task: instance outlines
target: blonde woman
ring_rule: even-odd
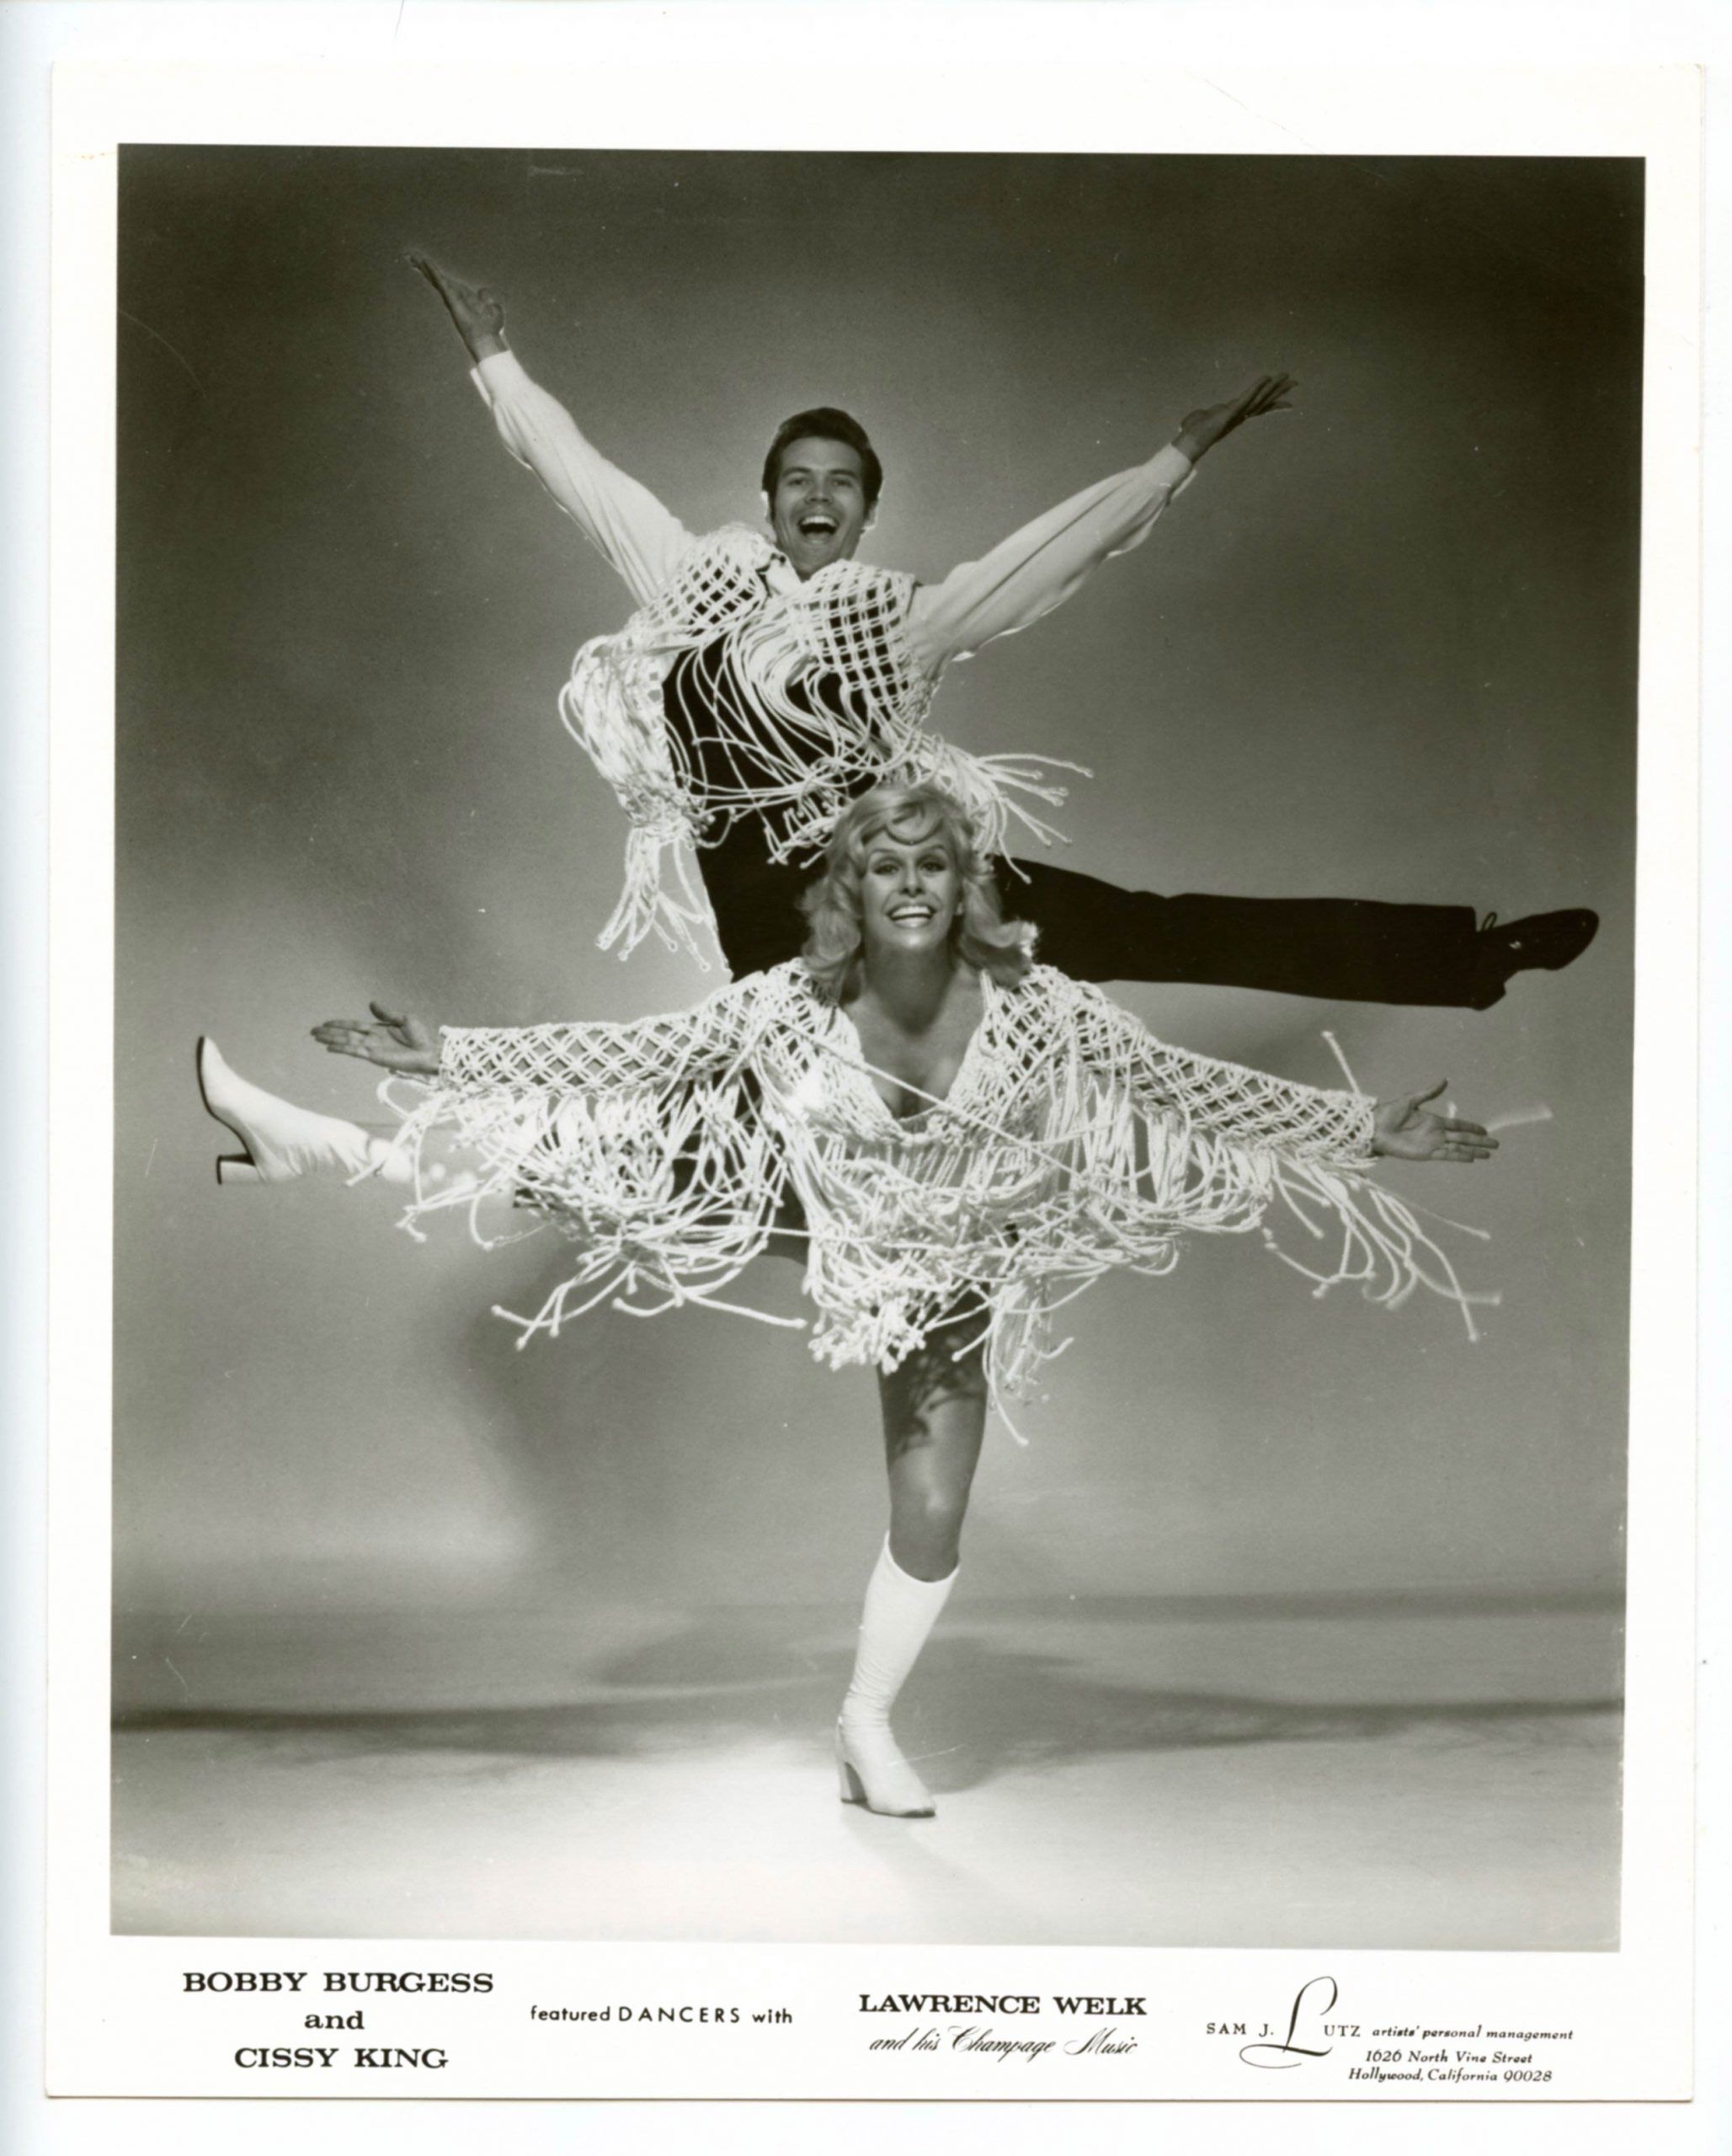
[[[803,957],[735,983],[690,1011],[631,1023],[443,1030],[374,1006],[371,1019],[325,1022],[313,1038],[419,1085],[394,1126],[377,1130],[302,1110],[246,1084],[203,1042],[199,1070],[207,1107],[245,1149],[218,1166],[223,1179],[272,1182],[313,1171],[400,1182],[411,1193],[406,1224],[456,1208],[486,1241],[489,1206],[534,1209],[572,1241],[574,1265],[523,1331],[549,1331],[604,1299],[647,1310],[717,1299],[756,1255],[783,1246],[803,1257],[816,1355],[877,1368],[889,1479],[890,1529],[868,1588],[856,1662],[835,1739],[844,1797],[895,1816],[930,1815],[932,1799],[893,1740],[889,1711],[955,1582],[963,1522],[989,1405],[1021,1392],[1047,1354],[1050,1309],[1108,1270],[1170,1271],[1185,1233],[1255,1230],[1278,1199],[1308,1219],[1333,1214],[1344,1241],[1333,1274],[1389,1303],[1422,1284],[1467,1305],[1446,1258],[1370,1171],[1378,1156],[1473,1164],[1496,1149],[1482,1126],[1432,1108],[1441,1086],[1385,1101],[1305,1086],[1164,1045],[1099,990],[1034,962],[1026,929],[1002,917],[989,864],[960,804],[933,785],[877,787],[845,811],[807,906],[810,933]]]

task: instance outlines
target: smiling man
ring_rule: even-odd
[[[882,466],[862,428],[848,414],[829,407],[795,414],[780,428],[767,455],[762,483],[775,536],[796,574],[804,580],[834,560],[851,558],[871,517],[882,483]]]
[[[770,533],[737,525],[701,537],[592,447],[566,409],[528,377],[506,344],[502,302],[417,254],[408,258],[444,300],[504,440],[620,574],[639,607],[624,630],[584,644],[561,700],[565,723],[614,788],[630,819],[624,894],[598,940],[627,953],[648,932],[700,955],[695,932],[708,920],[736,978],[796,956],[806,931],[797,902],[814,857],[849,799],[882,781],[934,779],[966,803],[995,859],[1006,911],[1037,926],[1042,959],[1084,980],[1180,980],[1351,1000],[1486,1007],[1518,969],[1567,965],[1591,940],[1597,918],[1583,910],[1480,929],[1473,908],[1335,899],[1265,899],[1127,891],[1042,860],[1005,860],[1010,824],[1048,835],[1037,808],[1064,798],[1042,759],[972,755],[930,731],[926,712],[945,665],[1051,611],[1105,560],[1139,546],[1208,451],[1247,421],[1289,408],[1290,378],[1265,375],[1234,400],[1192,411],[1155,456],[1076,494],[935,584],[855,561],[882,488],[882,467],[863,428],[850,414],[826,406],[797,413],[776,431],[761,474]],[[683,846],[695,850],[706,894],[690,883]]]

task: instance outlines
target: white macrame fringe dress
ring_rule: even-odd
[[[1041,965],[1010,989],[983,979],[984,1012],[948,1096],[911,1119],[897,1119],[876,1090],[851,1020],[823,1001],[797,961],[740,980],[685,1012],[626,1024],[560,1024],[509,1030],[446,1029],[440,1075],[412,1104],[386,1087],[405,1118],[400,1139],[416,1167],[409,1230],[434,1211],[461,1206],[483,1243],[482,1207],[500,1196],[537,1209],[574,1245],[574,1266],[534,1317],[514,1316],[525,1341],[604,1301],[647,1315],[688,1302],[733,1310],[719,1295],[786,1225],[791,1198],[804,1215],[814,1353],[827,1363],[893,1368],[959,1311],[978,1315],[994,1405],[1026,1395],[1052,1347],[1048,1321],[1053,1308],[1113,1268],[1162,1275],[1175,1265],[1184,1234],[1253,1231],[1278,1197],[1314,1240],[1339,1236],[1335,1263],[1298,1267],[1319,1286],[1356,1281],[1371,1299],[1396,1305],[1422,1284],[1468,1307],[1450,1263],[1400,1200],[1368,1179],[1373,1103],[1356,1091],[1318,1090],[1164,1045],[1097,990]],[[441,1185],[421,1165],[433,1134],[452,1136],[480,1166],[475,1181]]]

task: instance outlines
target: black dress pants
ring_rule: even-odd
[[[1039,859],[995,866],[1003,910],[1037,927],[1037,957],[1077,979],[1249,987],[1338,1001],[1483,1008],[1503,995],[1503,978],[1488,963],[1473,909],[1330,899],[1273,899],[1128,891]],[[761,822],[748,813],[697,856],[726,959],[736,979],[797,956],[807,937],[798,899],[815,872],[770,860]],[[732,642],[726,635],[679,657],[663,686],[663,707],[671,738],[703,787],[719,800],[774,778],[752,760],[740,724],[722,724],[717,713],[750,713],[751,692],[733,679]],[[866,723],[834,675],[795,685],[797,695],[858,728]]]
[[[1178,982],[1258,989],[1324,999],[1482,1009],[1502,996],[1503,981],[1488,970],[1474,910],[1466,906],[1406,905],[1340,899],[1247,899],[1204,894],[1164,894],[1125,889],[1041,860],[997,863],[995,873],[1004,911],[1038,928],[1037,958],[1077,979],[1092,981]],[[696,857],[713,909],[722,953],[736,979],[797,956],[806,939],[806,922],[797,901],[815,871],[770,861],[756,819],[744,819]]]

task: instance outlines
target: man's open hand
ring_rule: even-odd
[[[1292,409],[1291,393],[1297,386],[1292,377],[1282,373],[1261,376],[1237,398],[1186,414],[1174,444],[1194,462],[1244,421],[1276,411]]]
[[[504,303],[488,288],[475,286],[443,269],[420,250],[410,250],[405,259],[436,290],[457,330],[476,361],[505,349],[505,312]]]

